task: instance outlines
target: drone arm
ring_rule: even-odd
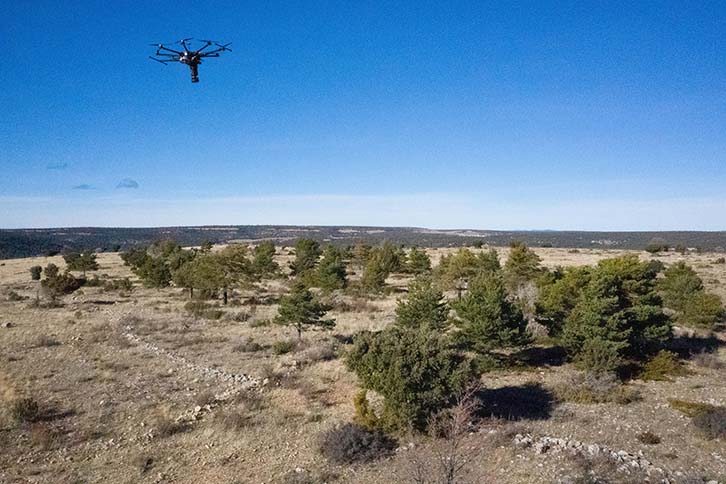
[[[182,52],[176,51],[168,48],[162,45],[158,45],[157,55],[161,55],[158,53],[160,50],[165,50],[171,52],[175,54],[180,55],[182,54]],[[162,54],[165,55],[169,55],[167,54]]]

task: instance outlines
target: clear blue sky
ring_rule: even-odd
[[[726,229],[726,2],[541,2],[204,2],[10,1],[0,4],[0,49],[3,53],[0,137],[0,227],[226,224],[354,224],[517,229]],[[153,63],[148,42],[173,40],[189,36],[232,42],[234,51],[200,66],[200,83],[192,85],[187,67]]]

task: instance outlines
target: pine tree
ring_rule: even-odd
[[[99,266],[96,260],[96,255],[92,252],[83,252],[79,253],[71,253],[63,256],[67,265],[67,269],[71,271],[82,271],[84,278],[87,271],[97,270]]]
[[[31,278],[31,280],[36,281],[41,279],[42,269],[42,267],[37,265],[30,268]]]
[[[315,268],[316,265],[321,254],[320,247],[318,242],[310,239],[298,239],[295,245],[294,251],[295,253],[295,259],[290,265],[292,275],[295,276],[300,275]]]
[[[343,251],[333,246],[327,246],[322,253],[322,257],[315,271],[315,280],[313,284],[322,289],[328,291],[344,288],[347,283],[346,268]]]
[[[431,272],[431,260],[425,251],[413,247],[409,253],[407,267],[408,271],[414,274],[423,274]]]
[[[384,262],[379,254],[374,253],[368,260],[364,269],[361,281],[362,286],[369,292],[378,293],[382,292],[385,287],[385,281],[389,274]]]
[[[298,281],[293,284],[290,293],[281,298],[278,309],[278,315],[275,317],[274,322],[281,325],[292,326],[297,330],[298,338],[302,339],[302,333],[306,328],[314,326],[329,328],[336,326],[334,319],[322,319],[330,308],[330,307],[319,302],[303,282]]]
[[[413,329],[418,328],[433,329],[441,331],[445,329],[448,324],[449,307],[441,291],[434,287],[430,278],[421,276],[409,284],[407,299],[399,300],[396,309],[396,323],[400,326]]]
[[[464,343],[470,348],[483,352],[498,347],[506,347],[519,346],[528,342],[527,323],[520,309],[507,299],[507,294],[501,274],[497,273],[482,273],[470,282],[468,292],[454,305],[458,318],[457,324],[461,330],[460,335]]]
[[[509,290],[515,292],[524,284],[528,282],[533,281],[541,274],[542,270],[540,265],[541,261],[540,257],[530,249],[523,242],[513,242],[511,245],[509,256],[504,266],[505,281]]]
[[[277,272],[279,268],[278,264],[274,261],[275,249],[273,242],[269,241],[263,241],[254,248],[252,266],[256,275],[261,278],[271,276]]]

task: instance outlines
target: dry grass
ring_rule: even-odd
[[[401,436],[399,452],[365,465],[332,466],[318,453],[318,435],[338,423],[351,420],[358,381],[346,368],[343,357],[353,334],[363,330],[379,330],[394,322],[397,292],[369,299],[346,292],[331,295],[337,306],[331,313],[339,324],[331,331],[306,331],[303,345],[290,353],[275,355],[271,346],[292,336],[290,329],[271,324],[279,297],[288,287],[284,280],[263,281],[258,288],[239,288],[231,298],[247,304],[218,308],[226,314],[218,320],[189,317],[184,307],[188,300],[178,289],[145,289],[115,254],[99,254],[100,281],[128,279],[135,282],[129,298],[96,286],[56,301],[58,308],[29,307],[31,301],[0,301],[0,321],[13,323],[0,333],[0,482],[142,482],[160,480],[187,482],[346,482],[373,484],[411,481],[406,456],[432,457],[444,451],[449,442],[442,438]],[[513,484],[561,482],[567,475],[581,483],[596,475],[611,482],[628,482],[629,478],[601,462],[571,462],[563,455],[538,455],[512,446],[513,433],[566,437],[636,453],[644,444],[647,458],[659,466],[683,470],[686,475],[726,476],[726,464],[712,458],[724,439],[707,440],[695,422],[661,405],[668,398],[679,398],[694,405],[722,406],[726,400],[726,387],[720,373],[724,350],[715,348],[726,336],[719,328],[707,353],[697,354],[687,363],[692,373],[681,378],[638,384],[643,399],[625,407],[610,402],[588,405],[556,402],[546,389],[568,380],[572,365],[559,363],[522,373],[503,367],[482,376],[485,416],[504,414],[519,406],[529,409],[516,424],[486,418],[464,435],[463,446],[478,449],[464,478],[469,482]],[[31,265],[64,264],[61,257],[10,260],[0,267],[0,292],[35,297],[28,270]],[[620,252],[582,250],[573,254],[564,249],[535,249],[548,267],[590,264]],[[715,254],[687,255],[690,264],[704,263],[698,270],[709,291],[726,297],[726,274],[726,264],[714,264]],[[19,423],[10,416],[10,403],[23,396],[33,396],[40,404],[41,419]],[[267,384],[229,396],[240,389],[237,384],[206,372],[217,368],[229,374],[249,374]],[[189,424],[178,424],[175,418],[211,401],[212,395],[223,397]],[[585,397],[576,391],[574,400],[602,401],[605,385],[586,385]],[[387,282],[404,289],[410,276],[394,276]],[[37,347],[35,343],[44,335],[63,344]],[[434,262],[456,248],[429,251]],[[79,412],[51,411],[55,401]],[[135,344],[121,334],[128,329],[143,341]],[[658,257],[668,264],[682,257],[671,253]],[[615,384],[614,394],[637,387]],[[278,254],[278,263],[285,268],[290,256]],[[643,424],[662,444],[644,435]],[[73,455],[72,465],[61,456]],[[504,262],[508,249],[499,249]],[[697,423],[709,429],[718,425]],[[530,390],[540,388],[534,399]],[[693,335],[694,344],[703,338]]]

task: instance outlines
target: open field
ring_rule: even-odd
[[[31,265],[64,264],[62,257],[11,259],[0,262],[0,482],[77,483],[121,482],[126,483],[289,483],[322,482],[371,483],[412,482],[413,466],[441,444],[435,439],[416,435],[400,438],[395,455],[369,464],[339,466],[328,463],[318,452],[318,434],[354,417],[353,398],[358,389],[355,375],[346,369],[342,358],[353,334],[363,330],[380,330],[393,322],[397,298],[404,293],[409,277],[395,276],[387,281],[394,288],[388,295],[365,300],[347,293],[334,294],[335,308],[328,314],[338,322],[334,329],[309,331],[290,353],[278,354],[275,344],[295,337],[289,329],[269,323],[277,311],[276,301],[287,289],[287,280],[272,280],[233,292],[219,319],[195,319],[183,308],[189,297],[179,288],[151,289],[142,287],[116,252],[98,255],[100,279],[128,277],[135,281],[132,292],[86,287],[62,299],[59,307],[36,307],[33,303],[39,284],[29,278]],[[537,344],[522,354],[523,367],[486,373],[481,378],[486,416],[464,439],[472,455],[466,482],[526,483],[644,482],[645,476],[638,468],[625,473],[612,458],[600,458],[524,444],[516,435],[559,438],[587,446],[595,444],[650,462],[650,482],[726,482],[726,441],[702,439],[693,429],[689,418],[669,406],[669,398],[726,406],[726,370],[714,363],[709,367],[688,361],[689,374],[669,381],[628,382],[643,398],[627,405],[565,403],[556,401],[551,390],[575,371],[570,364]],[[726,265],[714,263],[719,253],[683,254],[670,253],[657,257],[667,264],[683,259],[695,268],[709,290],[726,302]],[[546,267],[590,264],[626,252],[611,250],[536,248]],[[39,420],[31,424],[16,424],[10,416],[9,403],[20,397],[32,397],[41,404]],[[726,333],[721,329],[715,333],[714,360],[726,363]],[[427,249],[435,266],[442,255],[455,249]],[[291,256],[278,249],[277,262],[286,269]],[[708,340],[698,332],[687,343],[696,346]],[[589,480],[593,473],[610,476],[608,481]],[[648,432],[659,438],[646,443],[642,435]],[[508,249],[497,249],[505,261]],[[645,259],[652,257],[644,252],[633,252]]]

